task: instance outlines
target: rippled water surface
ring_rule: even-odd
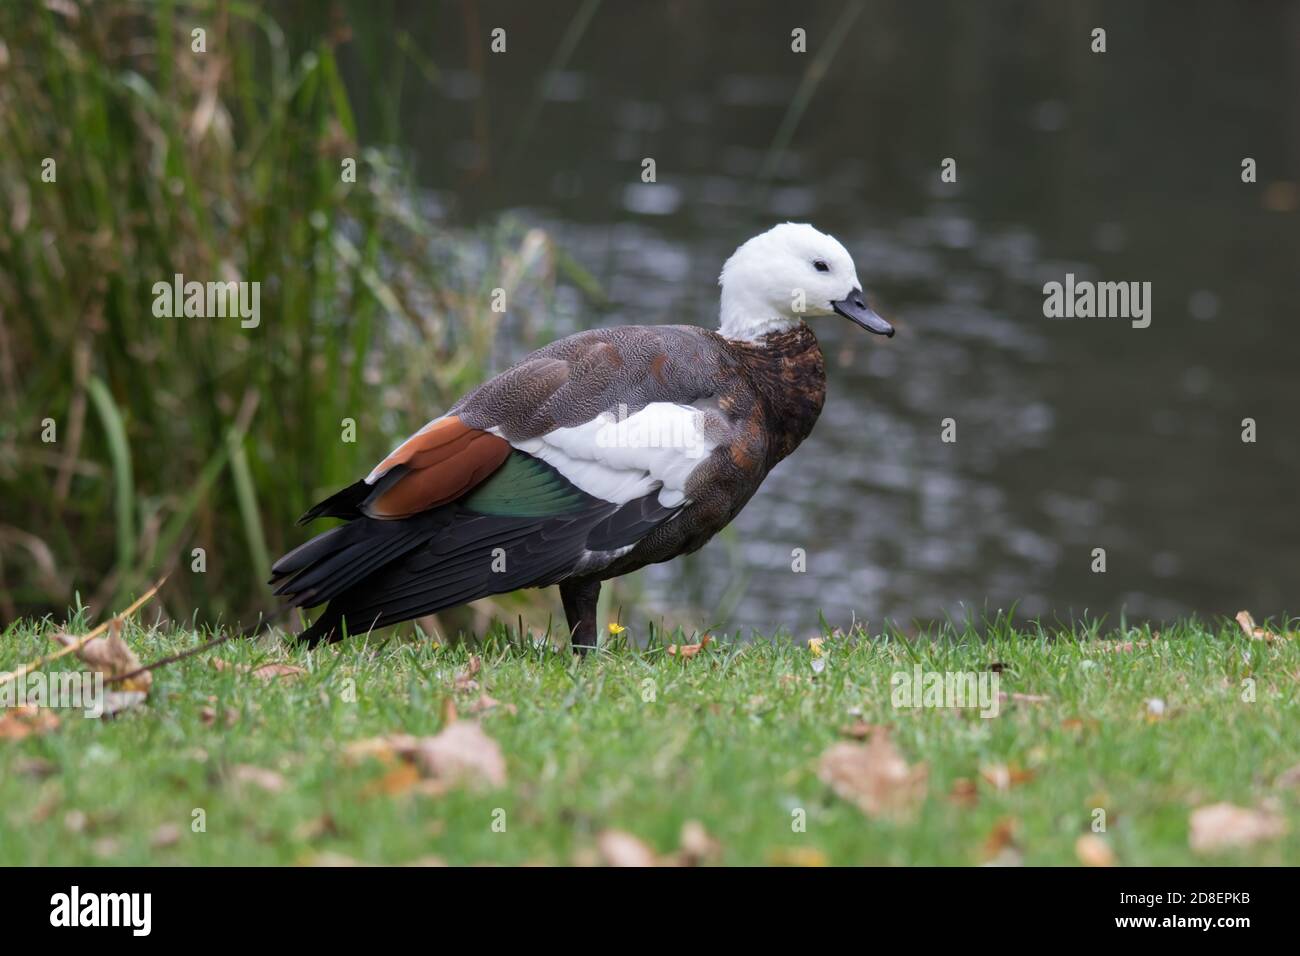
[[[1300,430],[1297,426],[1300,266],[1300,5],[1179,4],[864,4],[855,19],[835,4],[813,9],[774,4],[603,4],[583,27],[579,4],[478,4],[471,28],[456,8],[429,19],[414,11],[357,30],[407,30],[438,68],[438,87],[414,86],[362,121],[372,139],[393,138],[414,158],[431,201],[466,224],[504,210],[544,226],[599,280],[613,305],[601,309],[573,294],[557,303],[556,328],[629,322],[716,322],[718,268],[738,242],[780,220],[809,220],[847,244],[874,304],[900,329],[892,341],[869,336],[836,318],[817,320],[830,376],[828,404],[811,439],[776,470],[730,530],[698,554],[619,583],[615,601],[672,620],[702,611],[732,625],[811,632],[820,609],[831,622],[926,619],[1003,608],[1065,619],[1085,613],[1159,618],[1184,613],[1295,612],[1300,568]],[[1045,319],[1042,286],[1070,272],[1080,278],[1152,282],[1152,325],[1138,330],[1122,319]],[[466,29],[507,28],[508,53],[466,56]],[[843,34],[802,111],[794,107],[811,62]],[[389,67],[354,59],[349,84],[390,81]],[[790,52],[790,29],[808,29],[809,54]],[[1108,29],[1108,53],[1089,52],[1092,27]],[[940,183],[942,158],[957,159],[957,183]],[[1242,157],[1257,160],[1258,183],[1241,182]],[[656,160],[657,183],[640,182],[643,158]],[[1242,419],[1257,421],[1258,441],[1242,443]],[[807,551],[807,572],[791,571],[794,548]],[[1094,548],[1105,548],[1106,573],[1092,572]],[[941,421],[954,419],[957,441],[941,441]]]

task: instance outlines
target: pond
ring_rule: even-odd
[[[358,118],[367,139],[394,141],[415,163],[420,186],[455,222],[472,223],[506,212],[542,225],[604,285],[611,307],[581,306],[582,324],[717,322],[717,271],[737,243],[781,220],[808,221],[838,237],[853,254],[871,302],[899,328],[892,341],[871,336],[834,317],[815,326],[829,360],[828,404],[810,440],[775,471],[729,531],[692,557],[648,570],[616,592],[626,619],[652,613],[687,623],[695,612],[730,626],[814,632],[819,608],[831,624],[920,621],[1010,610],[1055,621],[1105,615],[1113,622],[1251,609],[1257,618],[1295,610],[1300,567],[1297,266],[1300,262],[1300,4],[1216,5],[953,3],[922,4],[475,4],[387,9],[353,21],[354,41],[342,50],[349,85],[379,104]],[[1044,285],[1079,281],[1149,283],[1149,326],[1119,318],[1047,318]],[[414,55],[366,56],[403,31]],[[494,28],[505,29],[505,53],[488,49]],[[806,30],[807,53],[792,51],[793,30]],[[1093,29],[1105,29],[1106,52],[1093,52]],[[654,159],[656,183],[642,182],[644,159]],[[1255,182],[1242,182],[1245,159],[1254,159]]]

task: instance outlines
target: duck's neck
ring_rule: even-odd
[[[768,334],[756,342],[731,342],[770,414],[769,431],[772,465],[789,455],[810,433],[820,415],[825,399],[825,363],[820,347],[811,329],[802,321],[792,328]]]

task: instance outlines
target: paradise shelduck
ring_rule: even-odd
[[[542,348],[478,387],[401,444],[365,477],[311,508],[301,520],[335,516],[347,522],[309,540],[275,562],[271,583],[297,607],[329,606],[299,637],[313,643],[400,622],[497,593],[558,584],[575,651],[595,647],[597,601],[602,581],[697,550],[735,517],[771,470],[809,435],[824,404],[826,368],[817,340],[803,319],[837,313],[870,331],[891,337],[894,328],[867,306],[852,258],[840,242],[806,224],[786,223],[748,240],[726,262],[721,273],[720,330],[684,325],[614,327],[579,332]]]

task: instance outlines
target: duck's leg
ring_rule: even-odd
[[[601,583],[598,578],[578,578],[566,580],[560,583],[560,592],[564,609],[571,634],[571,647],[574,652],[583,654],[596,647],[597,639],[596,615]]]

